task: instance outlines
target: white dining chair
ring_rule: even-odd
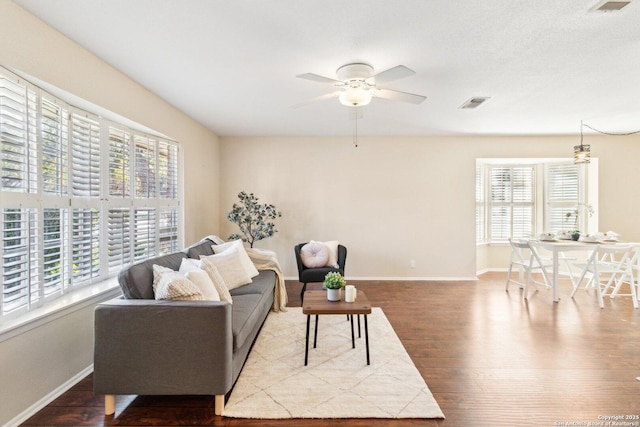
[[[524,296],[526,299],[529,285],[533,282],[534,286],[541,285],[546,287],[550,287],[550,280],[546,269],[552,265],[551,260],[542,260],[538,255],[535,249],[531,246],[529,240],[509,239],[512,250],[511,256],[505,288],[508,292],[508,288],[511,283],[517,284],[520,288],[524,289]],[[536,270],[542,272],[543,281],[535,280],[533,274]],[[513,279],[513,271],[514,267],[518,269],[518,280]]]
[[[574,287],[571,296],[573,298],[583,281],[586,279],[585,290],[591,283],[595,287],[600,308],[604,308],[604,303],[603,296],[615,285],[613,290],[609,296],[613,298],[617,295],[622,295],[618,292],[623,283],[628,283],[630,287],[630,294],[635,309],[638,308],[637,292],[635,291],[634,279],[630,262],[632,258],[632,250],[633,246],[630,244],[604,244],[597,246],[585,264],[576,264],[576,267],[582,268],[583,272]]]
[[[628,281],[620,280],[616,280],[616,285],[610,295],[611,299],[619,295],[622,296],[631,296],[633,302],[634,308],[638,309],[638,300],[640,300],[640,243],[630,243],[631,249],[626,260],[626,266],[622,269],[627,272],[627,277]],[[630,288],[630,294],[620,294],[619,291],[621,287],[624,283],[628,283]],[[602,293],[606,295],[606,290]],[[612,284],[608,283],[609,287]]]

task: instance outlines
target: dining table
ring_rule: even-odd
[[[587,259],[603,245],[614,245],[616,241],[606,242],[600,242],[596,241],[592,242],[578,241],[558,239],[549,240],[531,239],[530,243],[531,248],[539,247],[552,253],[552,273],[551,284],[554,302],[559,302],[558,289],[558,280],[559,272],[560,254],[573,251],[580,251],[585,253]],[[573,286],[576,286],[571,270],[569,273]]]

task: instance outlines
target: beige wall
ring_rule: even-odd
[[[184,244],[190,244],[218,229],[219,215],[219,144],[217,136],[110,66],[8,0],[0,0],[0,65],[28,74],[97,105],[171,137],[181,142],[185,169],[185,196],[184,211],[185,227]],[[0,376],[0,426],[8,422],[92,364],[93,358],[93,307],[89,306],[36,328],[0,342],[2,368]],[[206,194],[202,193],[202,183],[206,183]]]
[[[284,214],[277,222],[280,232],[274,238],[260,242],[256,246],[275,249],[287,276],[297,277],[292,247],[297,243],[312,239],[321,240],[338,239],[349,248],[346,276],[351,277],[447,278],[474,277],[478,270],[505,267],[510,252],[498,247],[481,247],[476,251],[474,226],[475,159],[494,157],[569,157],[577,137],[470,137],[396,137],[362,138],[356,149],[349,138],[221,138],[221,218],[229,209],[240,190],[255,192],[263,202],[274,203]],[[593,155],[599,158],[600,207],[598,213],[600,231],[615,230],[628,240],[640,241],[640,228],[636,213],[640,207],[640,174],[635,161],[640,155],[640,136],[587,136]],[[227,220],[221,220],[222,236],[236,230]],[[415,268],[409,267],[411,259],[415,260]]]
[[[0,0],[0,65],[26,73],[72,94],[175,139],[182,144],[185,167],[185,244],[191,244],[218,228],[218,137],[213,133],[126,76],[8,0]],[[198,191],[190,191],[202,183],[207,183],[206,198]]]

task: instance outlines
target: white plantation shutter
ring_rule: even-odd
[[[43,267],[44,293],[45,297],[60,293],[68,287],[69,283],[69,266],[67,253],[69,236],[68,213],[68,209],[45,208],[43,221]]]
[[[547,202],[545,208],[545,230],[552,232],[558,232],[564,230],[571,230],[577,227],[575,216],[567,217],[567,213],[574,213],[581,200],[580,182],[581,178],[578,166],[572,163],[560,163],[546,165],[546,198]]]
[[[19,209],[2,209],[2,291],[0,311],[3,315],[28,310],[32,303],[38,302],[39,296],[41,279],[39,269],[39,246],[37,240],[38,225],[36,209],[27,208]]]
[[[129,131],[112,126],[109,126],[109,196],[129,197],[131,189],[131,136]]]
[[[178,148],[176,144],[166,141],[159,141],[158,146],[158,164],[159,186],[159,197],[165,199],[176,199],[178,192]]]
[[[135,221],[134,230],[134,260],[137,261],[153,257],[157,255],[156,246],[156,210],[149,208],[141,208],[139,209],[135,209],[134,214]]]
[[[37,100],[35,91],[15,76],[0,74],[0,150],[2,191],[12,191],[26,193],[34,193],[37,189],[37,173],[36,136],[37,132],[36,109]]]
[[[67,195],[68,142],[68,112],[66,108],[42,96],[41,101],[41,131],[42,165],[43,192],[48,194]]]
[[[74,285],[83,283],[99,276],[100,272],[99,242],[100,230],[100,219],[99,210],[92,208],[80,208],[72,210],[72,237],[71,241],[72,247],[72,284]]]
[[[134,135],[135,155],[135,198],[156,198],[156,160],[157,140],[141,135]]]
[[[489,224],[490,237],[491,241],[504,241],[511,237],[516,238],[522,238],[529,237],[533,234],[535,217],[535,169],[533,165],[512,166],[500,165],[489,165],[490,189]]]
[[[522,238],[532,237],[542,232],[557,232],[563,230],[571,230],[577,227],[574,214],[577,208],[579,214],[578,225],[587,223],[591,205],[585,205],[589,169],[573,164],[572,160],[560,161],[553,159],[546,160],[541,159],[535,163],[523,158],[520,164],[513,163],[515,159],[478,159],[476,167],[476,242],[483,242],[480,237],[483,230],[488,230],[485,242],[505,242],[509,237]],[[571,217],[567,219],[567,213],[572,213]],[[483,194],[486,201],[482,202]]]
[[[161,137],[142,134],[124,125],[101,118],[81,109],[72,107],[0,66],[0,233],[0,319],[17,316],[79,287],[92,285],[116,274],[123,268],[136,261],[179,250],[181,231],[179,180],[179,144]]]
[[[177,208],[165,208],[159,210],[159,255],[162,255],[178,251],[178,212]]]
[[[73,196],[97,198],[100,197],[100,126],[97,119],[87,116],[83,116],[74,112],[71,117],[72,162],[72,172]]]
[[[131,246],[132,242],[131,235],[131,217],[129,208],[115,208],[108,211],[108,255],[109,271],[118,271],[124,266],[131,263]]]

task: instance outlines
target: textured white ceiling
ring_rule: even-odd
[[[400,63],[416,71],[416,75],[387,84],[388,88],[428,96],[420,106],[374,99],[358,122],[359,135],[510,134],[562,134],[579,132],[580,121],[610,132],[640,130],[640,0],[635,0],[616,14],[590,11],[600,0],[277,0],[13,0],[26,9],[221,136],[281,136],[351,135],[353,128],[347,109],[334,98],[293,110],[292,105],[328,92],[332,88],[294,76],[310,72],[334,78],[337,67],[352,62],[366,62],[379,73]],[[471,97],[492,97],[476,110],[462,110],[458,107]]]

